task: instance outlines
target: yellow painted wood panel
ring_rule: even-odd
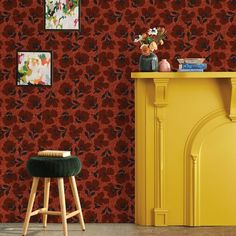
[[[209,79],[205,79],[203,82],[196,79],[190,80],[170,80],[168,87],[168,91],[169,95],[168,100],[168,106],[166,118],[166,187],[166,207],[168,210],[168,225],[185,225],[185,199],[186,195],[184,187],[185,183],[185,160],[184,151],[187,139],[194,125],[205,115],[215,109],[224,107],[224,99],[222,99],[220,86],[225,86],[228,91],[227,81],[220,81]]]
[[[146,173],[146,153],[145,148],[146,150],[146,144],[145,125],[141,125],[146,123],[145,114],[146,98],[145,83],[142,79],[135,82],[135,140],[135,177],[136,175],[135,182],[135,222],[139,224],[145,225],[150,223],[146,221],[146,178],[145,179]]]
[[[236,197],[236,188],[234,187],[236,182],[236,150],[235,146],[236,136],[236,123],[225,123],[227,124],[215,128],[205,139],[202,145],[200,160],[200,225],[236,225],[236,205],[235,201]]]
[[[235,106],[234,97],[236,72],[201,73],[200,79],[195,77],[200,73],[172,73],[132,73],[132,77],[135,78],[135,105],[136,115],[135,119],[136,139],[135,145],[136,177],[136,183],[135,216],[137,224],[146,225],[189,225],[193,226],[204,225],[236,225],[235,207],[231,207],[236,196],[236,192],[226,184],[229,183],[232,187],[236,173],[233,178],[236,160],[232,157],[236,156],[236,147],[231,140],[236,140]],[[210,189],[208,184],[215,180],[220,183],[220,190],[216,185]],[[210,172],[214,160],[214,169],[223,174],[223,179],[215,171]],[[228,158],[225,165],[222,157],[225,153]],[[220,207],[217,207],[217,200],[216,196],[220,196]],[[228,217],[223,214],[223,209],[227,209]],[[159,80],[148,79],[148,77],[157,79]],[[164,78],[159,74],[165,74]],[[182,74],[186,76],[181,78]]]
[[[153,209],[154,201],[155,193],[154,195],[155,187],[154,167],[155,159],[155,152],[153,151],[155,147],[154,129],[155,125],[155,116],[153,106],[154,93],[154,89],[152,81],[148,81],[146,84],[146,94],[149,94],[146,98],[146,108],[145,106],[146,114],[146,135],[147,139],[146,140],[146,173],[146,202],[147,206],[146,217],[147,222],[150,222],[150,225],[153,225],[154,218],[153,217]]]

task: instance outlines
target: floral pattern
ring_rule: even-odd
[[[164,46],[157,51],[159,59],[166,58],[176,71],[178,65],[177,58],[192,57],[206,57],[209,71],[236,70],[236,31],[235,18],[236,2],[232,0],[225,1],[201,0],[165,0],[135,0],[125,1],[87,0],[81,1],[81,31],[44,31],[43,14],[44,0],[1,0],[0,5],[0,22],[1,26],[0,43],[1,54],[0,87],[0,150],[1,154],[0,181],[0,222],[22,222],[24,218],[32,179],[27,173],[25,164],[28,158],[36,154],[39,149],[71,149],[72,153],[79,156],[83,164],[83,169],[77,178],[77,182],[85,218],[85,222],[134,222],[134,82],[130,77],[131,71],[137,71],[140,52],[133,41],[135,36],[157,25],[165,26],[168,36]],[[53,51],[53,86],[49,88],[41,87],[15,87],[16,50]],[[57,187],[55,181],[52,185],[50,207],[55,210],[59,207]],[[74,206],[71,194],[67,190],[67,206],[70,211]],[[36,205],[42,206],[43,193],[41,183]],[[49,217],[50,222],[61,222],[58,217]],[[41,217],[32,217],[32,221],[40,221]],[[68,181],[65,188],[69,189]]]

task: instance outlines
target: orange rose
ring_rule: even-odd
[[[156,50],[157,50],[158,47],[157,46],[156,42],[154,41],[150,43],[149,47],[152,52]]]
[[[147,38],[147,34],[145,33],[142,34],[142,39],[146,39]]]
[[[150,48],[147,46],[149,45],[143,44],[140,48],[143,55],[145,56],[149,56],[151,52]]]

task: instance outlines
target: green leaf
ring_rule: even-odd
[[[148,37],[145,39],[145,43],[148,44],[149,44],[154,41],[154,39],[150,37]]]
[[[46,56],[45,54],[41,54],[38,56],[41,60],[47,57]]]

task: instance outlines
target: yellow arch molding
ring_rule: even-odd
[[[231,122],[227,115],[225,111],[220,109],[212,112],[201,119],[195,126],[190,133],[185,146],[185,181],[186,179],[185,188],[185,195],[186,199],[185,212],[185,224],[191,226],[200,226],[200,195],[199,197],[200,192],[199,181],[200,176],[199,171],[200,171],[199,164],[199,159],[202,145],[207,136],[213,131],[219,127],[226,124]]]

